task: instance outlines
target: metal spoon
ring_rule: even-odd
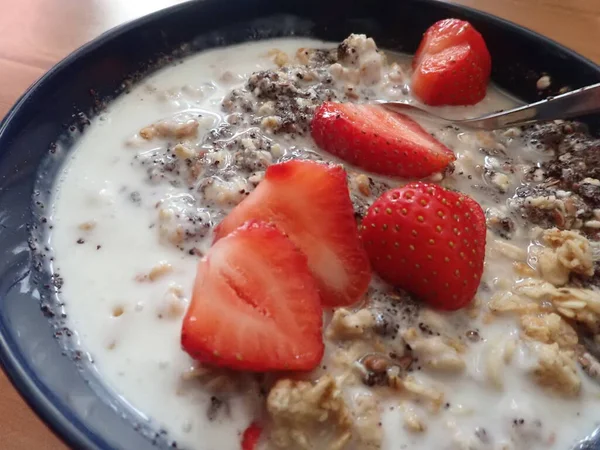
[[[469,128],[485,130],[493,130],[536,123],[537,122],[571,118],[588,114],[600,112],[600,83],[598,83],[563,94],[545,99],[535,103],[500,112],[488,114],[477,118],[456,120],[442,117],[411,104],[389,101],[376,101],[392,111],[415,113],[431,119]]]

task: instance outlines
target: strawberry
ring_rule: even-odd
[[[484,40],[470,23],[456,19],[446,19],[436,23],[427,30],[421,42],[413,60],[413,74],[411,86],[413,94],[424,103],[430,105],[470,105],[480,102],[485,96],[491,70],[491,58]]]
[[[362,222],[361,236],[375,271],[387,282],[415,294],[430,305],[441,309],[452,310],[460,308],[469,303],[476,293],[482,276],[485,252],[486,230],[485,215],[477,202],[466,195],[448,190],[436,185],[417,182],[386,192],[373,203]]]
[[[257,371],[312,370],[319,364],[324,352],[322,336],[322,313],[317,286],[308,267],[306,258],[290,240],[273,225],[251,220],[216,243],[199,263],[191,302],[182,325],[181,341],[183,349],[194,358],[205,363],[236,370]]]
[[[451,18],[451,19],[440,20],[430,27],[425,33],[416,52],[412,62],[413,69],[416,69],[425,57],[438,53],[450,47],[466,44],[474,47],[482,52],[487,49],[485,42],[480,34],[469,22]]]
[[[262,432],[262,428],[254,422],[247,427],[242,436],[241,450],[254,450],[260,438]]]
[[[348,189],[345,170],[340,166],[323,164],[311,161],[293,160],[268,167],[264,179],[251,194],[242,201],[215,229],[215,242],[223,238],[247,220],[254,219],[274,223],[290,238],[307,257],[309,266],[318,284],[323,305],[337,306],[354,304],[365,292],[372,277],[367,255],[360,242]]]
[[[417,123],[406,115],[390,111],[379,105],[374,105],[326,102],[317,109],[311,124],[312,137],[320,148],[348,162],[371,172],[383,175],[411,178],[420,178],[445,169],[455,158],[454,153],[434,138]]]

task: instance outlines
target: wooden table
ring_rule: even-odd
[[[182,1],[178,0],[19,0],[4,2],[0,19],[0,118],[28,86],[54,64],[77,47],[114,25]],[[459,3],[481,9],[516,22],[551,37],[600,64],[600,0],[460,0]],[[63,445],[27,407],[0,371],[0,449],[5,450],[44,450],[65,449]]]

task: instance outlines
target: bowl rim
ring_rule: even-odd
[[[112,448],[105,439],[85,426],[82,421],[68,410],[57,407],[52,398],[53,394],[40,379],[34,371],[29,368],[12,336],[4,334],[4,326],[0,326],[0,366],[13,386],[28,405],[52,432],[65,443],[73,448],[82,449],[96,449],[103,450]],[[90,41],[77,48],[54,65],[36,81],[30,85],[9,110],[0,122],[0,142],[17,129],[18,115],[28,102],[35,97],[39,90],[52,79],[58,76],[77,60],[102,46],[107,42],[141,26],[186,9],[201,1],[191,0],[165,8],[126,22],[111,28]],[[523,39],[536,40],[560,50],[569,58],[588,66],[600,75],[600,65],[588,58],[544,35],[508,20],[475,8],[449,3],[444,0],[416,0],[423,3],[429,3],[461,15],[467,14],[480,20],[497,23],[506,31]],[[0,324],[5,321],[0,314]]]

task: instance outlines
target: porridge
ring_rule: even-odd
[[[153,75],[108,106],[81,137],[57,184],[50,239],[55,256],[54,269],[64,280],[60,294],[82,347],[89,351],[104,381],[145,417],[167,432],[177,448],[206,449],[243,449],[568,449],[600,423],[600,365],[588,350],[600,325],[600,294],[595,273],[600,225],[600,175],[596,155],[598,144],[576,124],[563,122],[491,132],[474,131],[421,120],[416,127],[404,119],[392,124],[432,151],[431,171],[420,162],[387,164],[339,150],[340,135],[326,122],[322,137],[315,136],[315,117],[335,120],[337,105],[381,99],[417,102],[411,91],[411,58],[379,50],[371,38],[353,34],[340,45],[296,38],[265,41],[206,51]],[[470,196],[488,231],[477,229],[477,216],[454,231],[471,239],[475,263],[481,251],[481,266],[473,281],[457,271],[457,284],[475,288],[460,306],[451,284],[424,283],[442,290],[434,296],[410,276],[394,288],[369,247],[368,227],[386,190],[422,195],[430,184],[439,185],[443,204],[449,197],[462,205]],[[516,101],[491,87],[469,100],[472,106],[438,106],[440,114],[471,117],[513,106]],[[272,325],[256,325],[237,309],[239,297],[255,308],[280,313],[271,342],[267,342]],[[350,223],[349,235],[360,235],[367,252],[338,238],[336,226]],[[420,84],[417,96],[430,104],[454,102]],[[379,127],[381,110],[361,110],[357,115]],[[356,269],[368,255],[378,275]],[[408,166],[426,185],[407,186]],[[201,334],[221,326],[229,331],[211,340]],[[246,350],[227,359],[230,344]],[[254,292],[236,292],[250,278]],[[410,268],[425,277],[426,261]],[[328,242],[299,237],[307,230]],[[287,217],[304,206],[297,222]],[[293,305],[282,307],[280,298],[294,299]],[[446,254],[434,246],[434,256]],[[347,142],[362,140],[359,133]]]

